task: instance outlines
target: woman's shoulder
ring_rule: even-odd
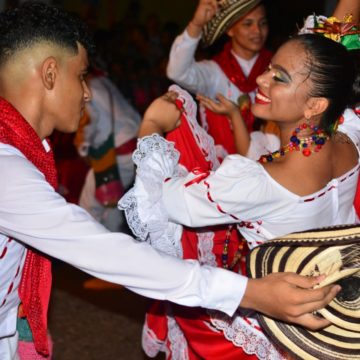
[[[346,134],[348,136],[358,149],[360,149],[360,118],[356,111],[352,109],[348,108],[344,112],[340,119],[338,128],[338,132]]]

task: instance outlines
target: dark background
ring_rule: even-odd
[[[110,28],[119,22],[135,20],[141,23],[145,23],[147,18],[152,15],[156,15],[162,23],[169,22],[177,23],[181,31],[190,19],[195,8],[198,2],[197,0],[94,0],[49,0],[45,2],[56,4],[63,7],[68,10],[76,12],[95,27],[100,28]],[[270,43],[278,44],[280,39],[284,39],[296,30],[296,24],[301,24],[304,17],[314,12],[318,14],[328,15],[332,10],[337,0],[264,0],[267,7],[271,28]],[[23,2],[19,0],[5,0],[6,7],[13,6]]]
[[[62,7],[81,16],[88,24],[90,28],[94,33],[98,51],[98,65],[107,72],[123,94],[139,112],[143,113],[152,100],[161,95],[166,91],[170,83],[166,76],[166,67],[171,44],[177,34],[181,33],[191,19],[199,0],[50,0],[46,2]],[[328,15],[332,12],[335,0],[263,0],[267,9],[270,28],[270,32],[267,44],[267,48],[273,51],[302,25],[304,17],[312,13]],[[226,39],[224,38],[205,50],[200,45],[196,54],[197,59],[206,58],[220,50]],[[11,7],[19,4],[20,0],[3,0],[3,7]]]

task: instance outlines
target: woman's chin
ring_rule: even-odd
[[[269,112],[266,109],[266,105],[254,103],[251,108],[251,111],[254,116],[265,120],[270,120]]]

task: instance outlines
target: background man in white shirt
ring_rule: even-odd
[[[213,99],[219,93],[240,105],[243,118],[249,130],[253,129],[254,118],[250,111],[251,103],[254,99],[257,87],[256,79],[267,67],[272,55],[268,50],[263,48],[268,35],[268,24],[264,5],[258,0],[241,0],[220,2],[215,0],[200,0],[192,19],[182,34],[176,38],[171,49],[167,71],[168,77],[192,93],[199,93]],[[201,113],[203,126],[214,139],[219,160],[228,154],[237,152],[231,126],[228,119],[204,109]],[[224,32],[229,36],[229,40],[222,51],[210,60],[195,61],[194,55],[202,37],[203,43],[209,45],[216,41]]]

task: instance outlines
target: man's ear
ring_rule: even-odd
[[[50,56],[43,61],[41,70],[42,80],[43,83],[45,88],[49,90],[52,90],[55,85],[55,82],[57,77],[58,69],[58,65],[57,61],[54,57]]]
[[[329,105],[329,100],[323,97],[312,97],[307,101],[306,105],[307,107],[304,112],[305,118],[309,119],[317,116],[325,112]]]

